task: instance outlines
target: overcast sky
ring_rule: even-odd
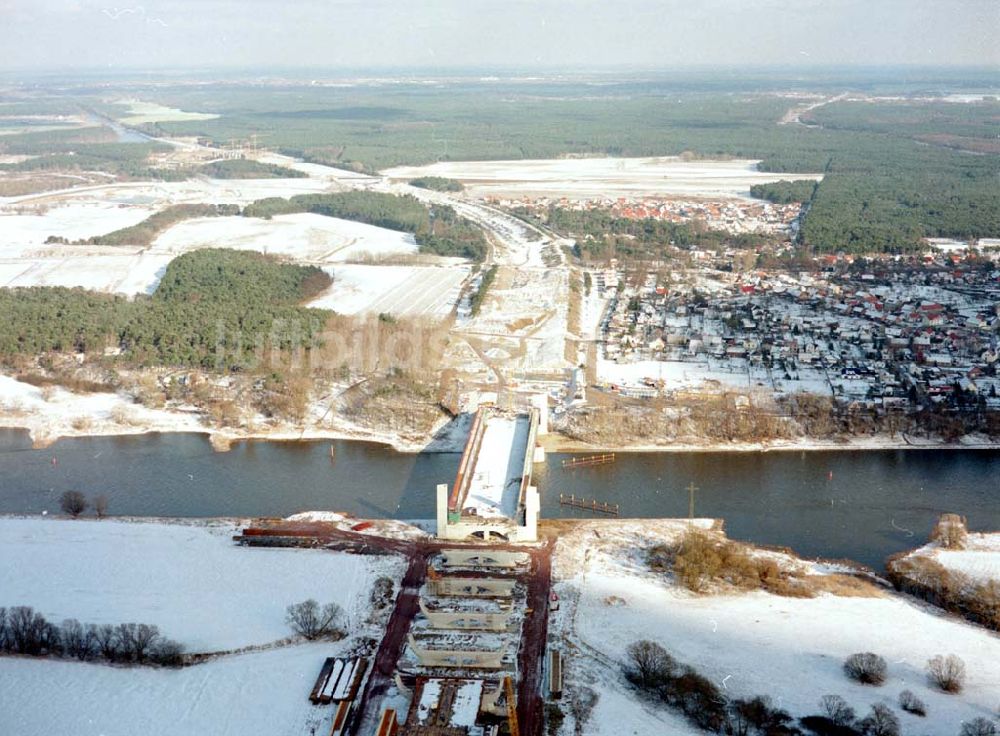
[[[90,0],[0,0],[0,70],[111,67],[121,70],[172,67],[218,68],[262,67],[357,68],[367,67],[604,68],[623,66],[658,68],[698,65],[855,64],[1000,65],[1000,0],[427,0],[150,0],[140,5],[118,5]]]

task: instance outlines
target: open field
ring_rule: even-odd
[[[165,231],[150,247],[45,245],[46,239],[53,236],[77,241],[132,226],[170,205],[211,203],[243,205],[267,197],[282,197],[341,189],[340,178],[352,178],[348,173],[320,165],[302,164],[309,178],[261,180],[222,180],[200,179],[181,182],[117,183],[0,199],[0,287],[39,286],[69,286],[130,295],[153,292],[170,259],[201,246],[254,250],[286,256],[301,263],[335,263],[358,258],[416,254],[417,247],[412,235],[365,224],[312,214],[281,215],[268,220],[242,217],[199,218],[182,222]],[[285,157],[271,157],[275,162],[290,163]]]
[[[842,695],[862,716],[873,702],[885,701],[894,706],[900,690],[909,689],[928,705],[927,718],[920,719],[897,710],[905,733],[957,733],[963,720],[994,715],[1000,679],[1000,641],[990,632],[945,615],[912,599],[882,591],[845,597],[822,593],[813,598],[786,598],[763,592],[695,595],[678,586],[668,574],[649,571],[642,557],[642,548],[679,538],[685,524],[662,522],[660,530],[626,522],[593,523],[559,539],[554,565],[558,594],[567,602],[560,614],[562,630],[577,647],[584,667],[603,667],[605,678],[620,673],[627,645],[642,638],[657,641],[680,661],[691,665],[731,698],[766,695],[797,718],[820,712],[819,699],[827,693]],[[961,657],[969,669],[965,689],[958,695],[943,694],[928,683],[924,665],[931,656],[953,653]],[[871,650],[888,661],[888,680],[882,687],[863,686],[847,679],[840,668],[846,655]],[[641,720],[622,709],[619,733],[641,732]],[[812,565],[812,574],[825,575],[838,570],[836,566]],[[632,707],[639,712],[644,707],[636,691],[631,692]],[[618,686],[627,694],[631,688],[620,676]]]
[[[307,305],[311,307],[329,309],[342,314],[391,314],[397,316],[446,316],[456,304],[463,284],[470,272],[468,266],[440,267],[408,266],[379,266],[347,264],[325,268],[333,279],[333,286]]]
[[[322,550],[242,548],[230,541],[237,525],[226,523],[209,524],[157,523],[85,520],[0,518],[0,555],[6,561],[0,573],[0,606],[30,605],[54,622],[70,617],[93,623],[143,622],[157,625],[163,634],[184,644],[189,652],[219,651],[274,642],[292,635],[284,620],[286,606],[310,598],[342,605],[348,626],[357,626],[367,614],[368,592],[377,576],[397,577],[401,572],[401,562],[391,557],[370,557]]]
[[[165,122],[183,122],[208,120],[220,117],[213,113],[189,112],[164,106],[159,104],[140,100],[123,100],[119,104],[128,106],[128,114],[119,121],[127,125],[137,125],[146,123]]]
[[[727,160],[686,160],[679,157],[650,157],[646,158],[576,158],[512,161],[444,162],[418,167],[398,167],[382,172],[391,179],[410,179],[425,176],[439,176],[460,180],[470,196],[525,197],[615,198],[621,196],[635,197],[665,195],[704,197],[749,197],[750,185],[781,180],[782,175],[757,171],[757,161],[739,159]],[[795,174],[796,179],[822,179],[822,174]]]
[[[5,733],[26,735],[63,733],[69,723],[78,736],[130,736],[153,732],[162,736],[276,734],[303,736],[328,732],[333,715],[331,706],[312,706],[306,698],[325,657],[345,653],[351,640],[334,643],[314,643],[218,659],[198,666],[179,669],[133,669],[67,661],[41,661],[17,658],[0,658],[0,689],[6,694],[0,723]]]
[[[368,256],[404,255],[417,253],[417,246],[411,234],[342,219],[307,213],[275,216],[269,220],[236,216],[192,219],[174,225],[155,240],[152,251],[179,253],[195,248],[204,247],[252,250],[289,257],[298,262],[331,263]]]

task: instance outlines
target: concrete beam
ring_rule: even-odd
[[[510,617],[510,613],[497,613],[466,611],[436,611],[428,609],[425,603],[422,599],[419,603],[421,611],[433,629],[501,631],[506,630]]]
[[[423,648],[418,645],[413,635],[409,633],[408,638],[409,646],[417,657],[422,667],[440,668],[481,669],[498,670],[502,665],[502,651],[480,651],[444,650]]]
[[[527,553],[485,548],[481,549],[442,549],[442,562],[447,567],[482,567],[513,568],[527,563],[529,558]]]
[[[430,587],[435,594],[441,596],[476,597],[512,597],[516,581],[481,578],[447,577],[442,577],[431,581]]]

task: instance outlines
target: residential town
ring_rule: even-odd
[[[685,198],[642,198],[610,197],[583,199],[576,198],[528,197],[517,199],[490,197],[486,202],[505,209],[514,209],[533,214],[544,212],[551,207],[580,211],[603,210],[615,217],[633,220],[650,219],[676,223],[699,222],[709,229],[721,230],[735,235],[745,233],[773,235],[792,235],[796,232],[803,207],[802,203],[774,204],[762,200],[727,198],[723,199]]]
[[[833,256],[817,260],[815,272],[727,271],[731,255],[707,256],[701,266],[686,272],[623,273],[613,268],[592,274],[588,301],[603,300],[605,307],[599,326],[601,353],[597,371],[601,383],[632,396],[666,395],[698,386],[772,390],[778,395],[809,391],[875,409],[920,409],[942,404],[952,409],[1000,408],[996,370],[1000,267],[990,258],[967,259],[955,254],[930,255],[916,261],[892,259],[868,262]]]

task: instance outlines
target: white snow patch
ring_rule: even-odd
[[[368,313],[373,314],[388,313],[400,316],[446,316],[453,308],[459,297],[462,285],[469,275],[470,269],[466,266],[444,267],[382,266],[346,264],[325,268],[333,279],[333,284],[326,292],[310,302],[309,306],[327,309],[347,315]]]
[[[785,598],[761,592],[738,595],[696,596],[671,584],[665,575],[646,571],[636,550],[652,541],[651,529],[638,528],[630,543],[626,530],[614,537],[614,527],[597,527],[602,537],[589,544],[558,545],[555,570],[562,579],[555,587],[563,600],[572,602],[556,615],[598,656],[619,666],[629,643],[642,639],[654,639],[681,661],[691,665],[734,698],[767,695],[797,717],[819,713],[818,699],[827,692],[842,695],[862,716],[874,701],[886,698],[894,703],[901,690],[910,689],[929,706],[926,720],[900,713],[904,732],[953,733],[961,721],[992,714],[1000,687],[1000,641],[993,634],[900,596],[888,594],[877,597],[840,597],[824,594],[812,599]],[[929,687],[924,666],[931,656],[952,653],[959,655],[969,667],[965,690],[959,695],[946,695]],[[874,651],[888,661],[889,681],[878,689],[853,683],[841,672],[844,657],[859,651]],[[620,732],[644,732],[633,727],[637,715],[624,718]]]
[[[87,623],[143,622],[157,625],[165,636],[181,641],[190,652],[217,651],[276,641],[292,634],[285,622],[285,607],[310,598],[339,604],[345,611],[347,625],[356,624],[366,612],[368,593],[375,578],[382,574],[398,577],[402,570],[401,561],[393,557],[370,557],[319,550],[239,547],[230,540],[236,526],[81,520],[0,518],[0,606],[31,605],[53,622],[72,617]]]
[[[576,158],[537,160],[442,162],[424,166],[396,167],[382,173],[390,179],[406,180],[422,176],[439,176],[461,180],[466,186],[466,193],[473,197],[494,196],[518,197],[535,196],[590,198],[612,198],[624,196],[676,195],[749,198],[750,185],[779,180],[783,175],[757,171],[757,160],[687,161],[679,157],[647,157],[643,158]],[[796,179],[822,179],[822,174],[795,174]]]
[[[921,556],[930,557],[947,569],[965,574],[975,583],[984,583],[992,580],[1000,582],[1000,532],[995,533],[968,533],[964,549],[945,549],[932,542],[914,551],[910,556]]]
[[[173,226],[156,239],[153,250],[178,254],[192,249],[208,247],[258,251],[286,256],[299,261],[315,263],[334,263],[367,255],[412,254],[417,252],[417,245],[412,235],[367,224],[309,213],[276,216],[270,219],[252,218],[239,216],[191,219]]]
[[[178,669],[112,667],[107,665],[0,657],[0,692],[4,692],[4,706],[0,721],[4,733],[26,736],[72,732],[78,736],[131,736],[154,733],[160,736],[279,734],[298,736],[328,732],[335,709],[310,705],[307,697],[325,657],[344,653],[350,640],[334,643],[317,643],[222,658],[200,665]]]

